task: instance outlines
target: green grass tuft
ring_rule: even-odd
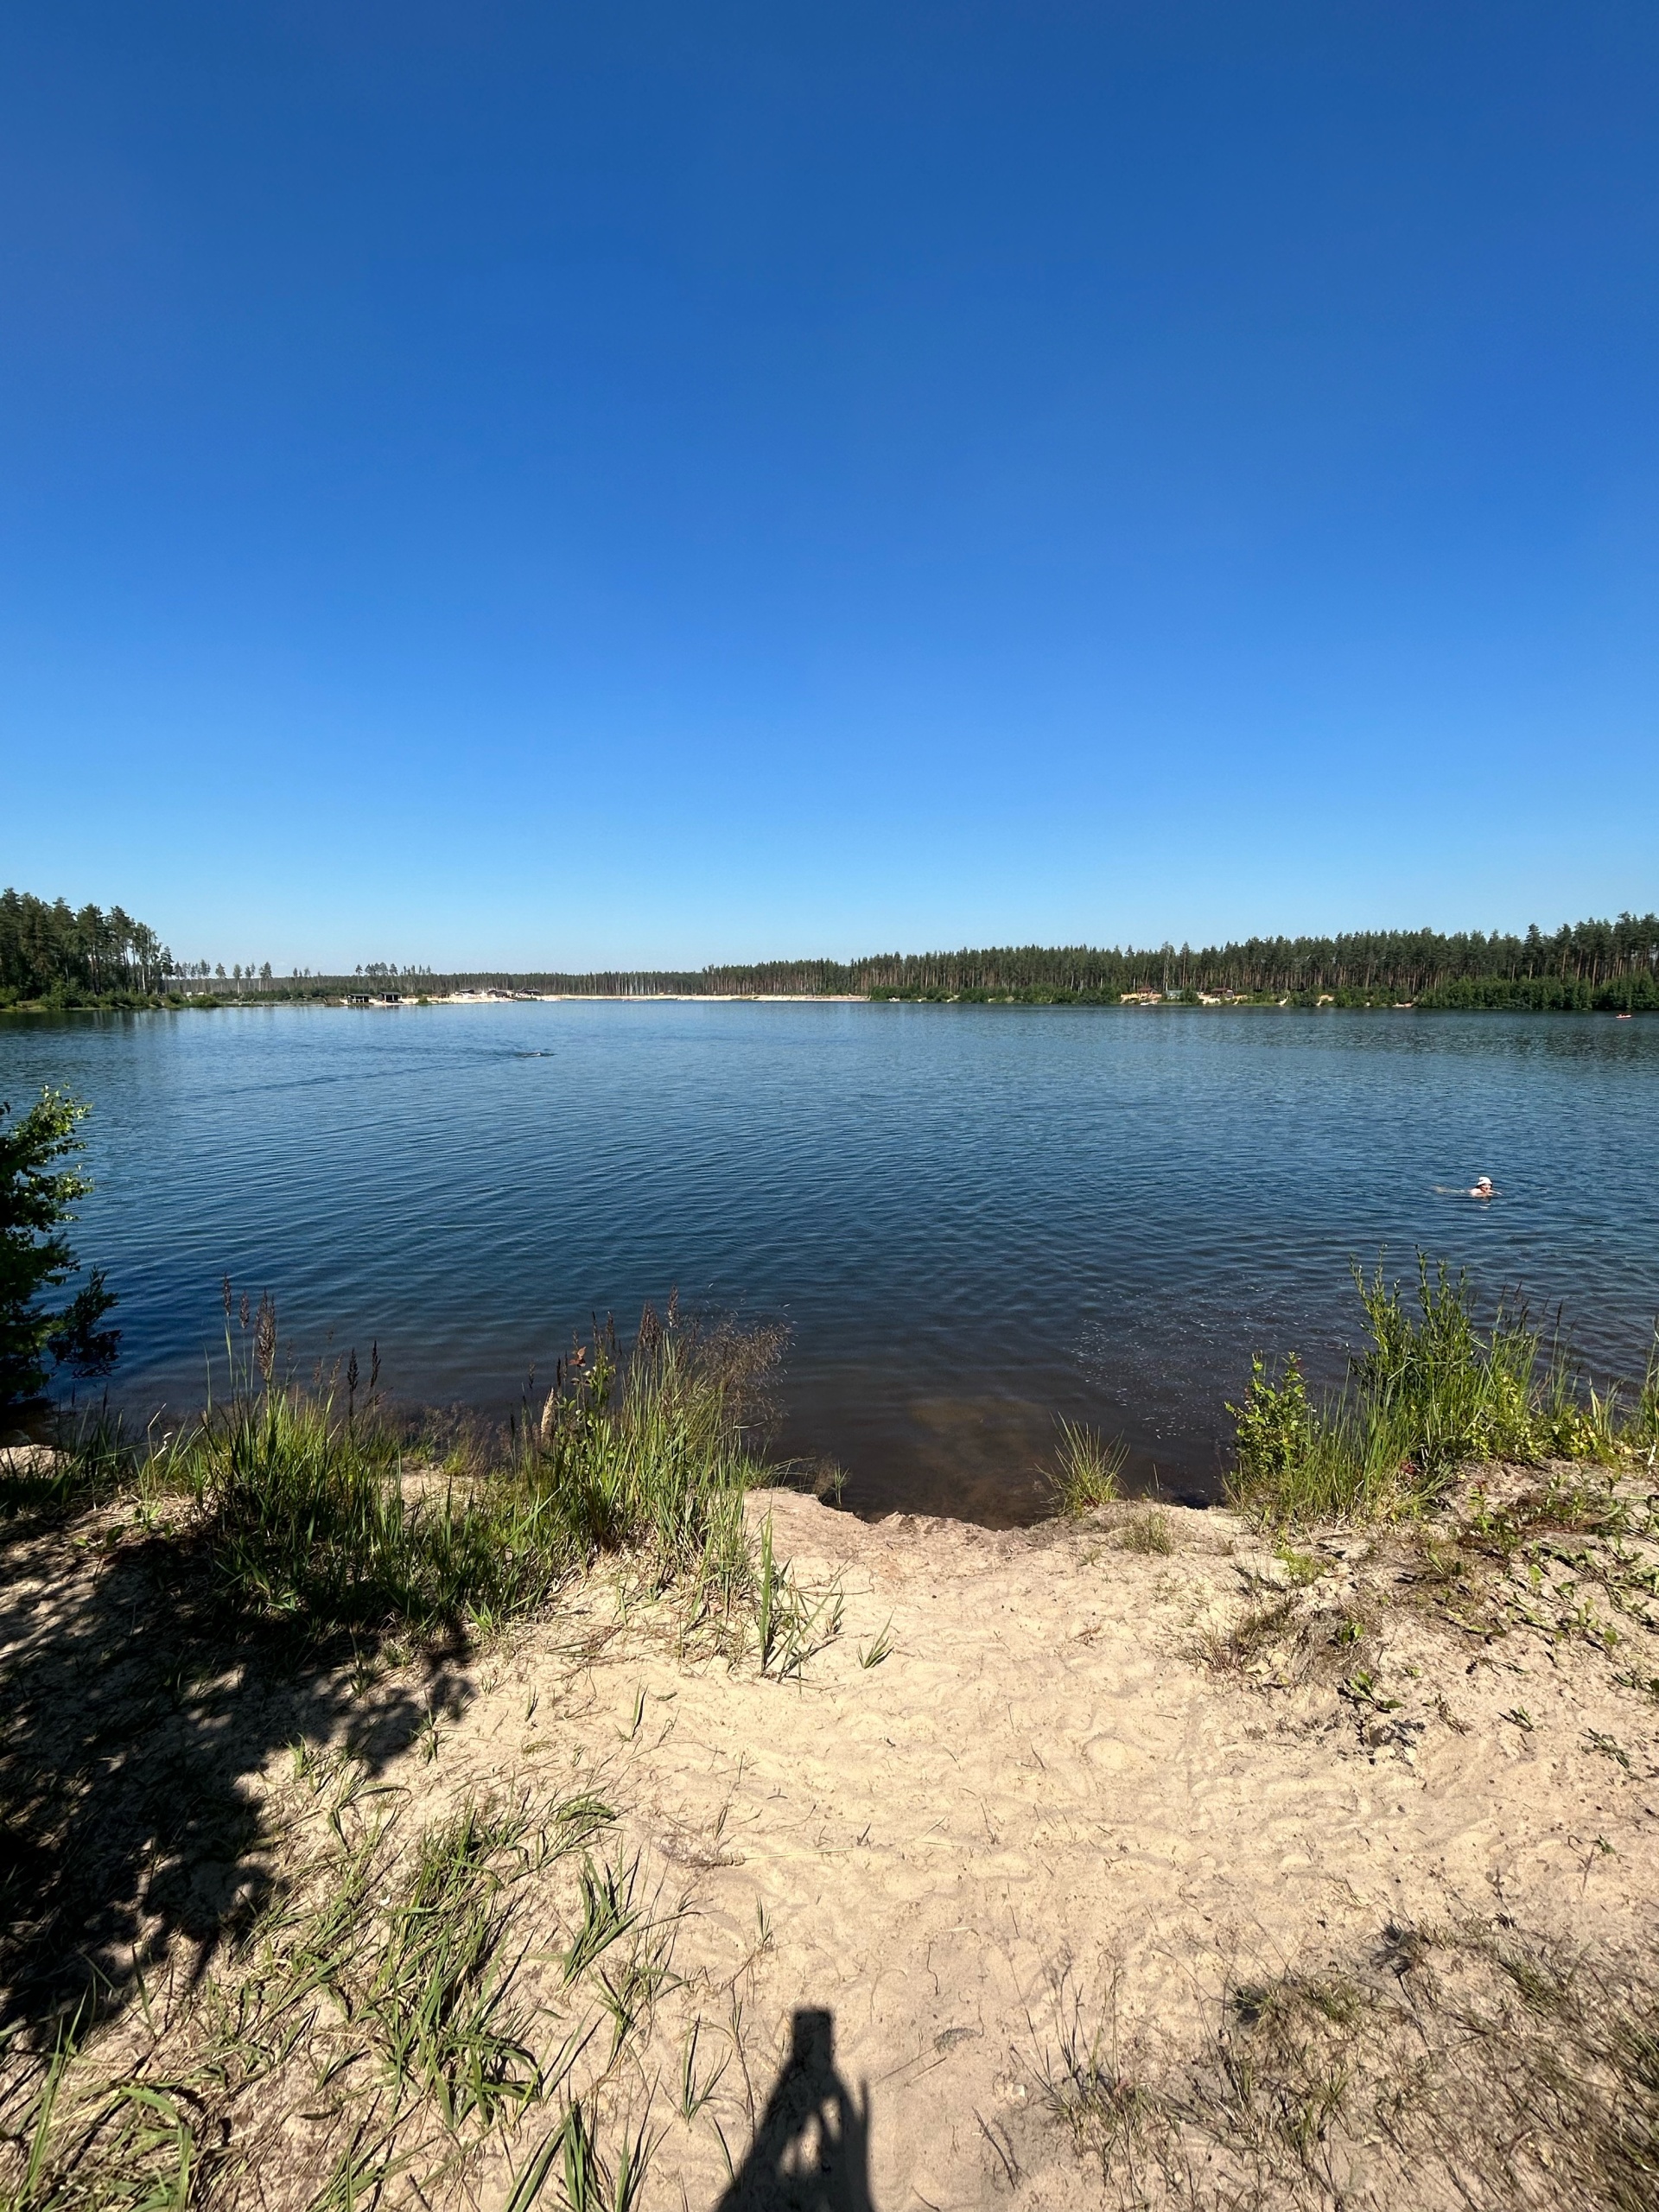
[[[174,1436],[127,1456],[125,1478],[144,1498],[184,1498],[229,1605],[240,1615],[290,1623],[308,1636],[407,1626],[419,1632],[488,1629],[540,1608],[564,1579],[604,1552],[633,1554],[657,1588],[686,1579],[702,1608],[731,1607],[752,1579],[742,1497],[767,1471],[747,1442],[745,1396],[776,1344],[727,1332],[704,1336],[647,1313],[636,1345],[624,1357],[607,1331],[566,1363],[538,1417],[514,1427],[512,1452],[495,1463],[410,1477],[406,1449],[372,1403],[362,1410],[329,1389],[284,1387],[270,1379],[270,1357],[245,1359],[229,1346],[230,1391]],[[57,1486],[83,1490],[92,1475],[111,1483],[115,1456],[101,1430],[63,1463]]]
[[[1352,1362],[1347,1384],[1333,1402],[1313,1402],[1294,1353],[1277,1378],[1258,1356],[1243,1404],[1229,1407],[1236,1423],[1236,1467],[1230,1487],[1233,1503],[1273,1528],[1306,1526],[1329,1520],[1399,1520],[1433,1505],[1458,1466],[1485,1461],[1594,1460],[1608,1465],[1659,1435],[1659,1355],[1653,1358],[1630,1421],[1618,1421],[1617,1393],[1586,1389],[1559,1337],[1548,1342],[1522,1311],[1501,1304],[1489,1327],[1477,1324],[1472,1284],[1420,1255],[1415,1307],[1379,1268],[1369,1281],[1356,1268],[1355,1277],[1370,1338],[1370,1348]]]
[[[1057,1512],[1077,1518],[1096,1507],[1111,1503],[1120,1496],[1120,1475],[1128,1455],[1125,1445],[1107,1440],[1090,1427],[1062,1417],[1058,1421],[1061,1439],[1056,1452],[1056,1469],[1050,1477]]]
[[[1128,1516],[1122,1524],[1117,1541],[1123,1549],[1146,1555],[1169,1555],[1175,1548],[1175,1537],[1168,1513],[1160,1506],[1149,1506]]]

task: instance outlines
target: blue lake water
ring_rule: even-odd
[[[99,1181],[77,1235],[119,1292],[125,1345],[116,1394],[137,1408],[194,1402],[221,1324],[219,1280],[274,1295],[296,1360],[379,1344],[387,1387],[404,1402],[505,1410],[597,1311],[629,1325],[648,1297],[789,1324],[782,1447],[842,1464],[848,1503],[1019,1520],[1034,1512],[1057,1413],[1089,1418],[1130,1443],[1134,1473],[1179,1497],[1214,1495],[1234,1397],[1255,1350],[1300,1349],[1315,1376],[1337,1376],[1355,1324],[1350,1256],[1410,1268],[1416,1246],[1567,1313],[1576,1342],[1599,1372],[1640,1372],[1659,1299],[1659,1021],[1577,1018],[801,1004],[561,1002],[360,1011],[284,1008],[131,1017],[0,1018],[0,1093],[18,1103],[47,1081],[92,1100],[91,1166]],[[1489,1206],[1437,1192],[1485,1171],[1500,1188]]]

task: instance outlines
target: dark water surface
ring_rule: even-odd
[[[122,1294],[120,1395],[134,1405],[193,1403],[220,1324],[219,1278],[273,1294],[296,1357],[379,1342],[390,1390],[403,1400],[505,1408],[598,1310],[626,1323],[676,1285],[686,1302],[790,1324],[785,1447],[841,1461],[849,1503],[1019,1519],[1033,1512],[1056,1412],[1086,1416],[1129,1440],[1135,1471],[1179,1496],[1214,1494],[1227,1418],[1254,1349],[1301,1349],[1316,1375],[1337,1376],[1355,1320],[1349,1256],[1410,1265],[1416,1245],[1567,1310],[1576,1343],[1600,1371],[1639,1372],[1659,1297],[1659,1022],[1600,1018],[772,1004],[567,1002],[378,1010],[296,1009],[0,1020],[0,1093],[18,1103],[47,1081],[92,1099],[92,1198],[77,1237]],[[1490,1207],[1435,1192],[1484,1171],[1501,1188]]]

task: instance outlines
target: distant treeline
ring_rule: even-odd
[[[848,963],[823,960],[710,966],[696,971],[617,970],[594,972],[422,974],[413,988],[423,992],[490,988],[583,995],[843,995],[1065,1003],[1109,1002],[1132,992],[1302,999],[1327,995],[1340,1003],[1551,1009],[1659,1008],[1659,915],[1624,914],[1616,921],[1588,920],[1546,934],[1535,926],[1523,936],[1421,931],[1354,933],[1325,938],[1256,938],[1209,948],[1008,948],[916,955],[885,954]],[[415,971],[375,970],[391,987],[410,990]],[[340,977],[334,989],[362,988],[364,981]]]
[[[147,999],[164,988],[173,971],[172,956],[152,929],[130,917],[118,905],[105,911],[92,904],[75,911],[62,899],[51,902],[9,888],[0,894],[0,1003],[17,1001]]]
[[[377,960],[348,975],[274,974],[270,963],[210,967],[206,961],[176,964],[152,931],[114,907],[106,913],[8,891],[0,897],[0,1003],[29,1000],[64,1002],[164,994],[192,1000],[321,999],[370,992],[414,997],[485,989],[583,996],[853,996],[1043,1003],[1109,1003],[1135,992],[1360,1005],[1414,1004],[1422,1007],[1659,1011],[1659,914],[1585,920],[1547,934],[1535,925],[1522,935],[1413,931],[1360,932],[1328,938],[1255,938],[1206,948],[1008,948],[874,957],[850,963],[816,960],[710,966],[694,971],[643,970],[441,973]]]

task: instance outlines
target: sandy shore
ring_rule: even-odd
[[[710,993],[639,992],[625,993],[547,993],[485,991],[434,995],[423,1002],[431,1005],[461,1005],[550,1003],[649,1003],[861,1004],[871,1003],[867,994],[792,993]],[[412,1004],[416,1001],[410,996],[403,1002]]]
[[[1420,1560],[1349,1536],[1285,1561],[1230,1514],[1110,1508],[1084,1523],[1004,1533],[899,1517],[873,1526],[782,1491],[757,1498],[799,1599],[769,1669],[686,1639],[671,1601],[620,1603],[614,1578],[599,1573],[551,1618],[486,1653],[333,1687],[243,1684],[239,1786],[257,1807],[265,1856],[332,1851],[326,1820],[345,1746],[410,1834],[465,1804],[599,1800],[613,1817],[592,1850],[633,1897],[630,1959],[647,1962],[629,2037],[593,2034],[568,2082],[584,2083],[607,2155],[643,2126],[653,2142],[641,2205],[806,2204],[881,2208],[1172,2202],[1395,2206],[1617,2202],[1580,2183],[1570,2118],[1536,2091],[1530,1972],[1557,1990],[1540,2051],[1579,2034],[1560,2008],[1646,1969],[1659,1885],[1659,1751],[1648,1629],[1627,1618],[1620,1640],[1469,1616],[1466,1598],[1423,1595]],[[574,2037],[583,1987],[569,1972],[577,1878],[570,1859],[529,1889],[521,1987]],[[12,1675],[73,1616],[86,1559],[58,1548],[22,1560],[5,1599],[5,1663]],[[461,2177],[385,2202],[503,2206],[550,2128],[544,2105],[484,2145]],[[297,2205],[268,2158],[214,2202]],[[1296,2132],[1333,2068],[1346,2086],[1304,2140]],[[119,2026],[139,2066],[145,2032]]]
[[[749,2102],[783,2063],[798,2009],[830,2012],[842,2080],[868,2088],[869,2187],[878,2206],[1097,2202],[1101,2182],[1044,2096],[1078,2026],[1154,2078],[1214,2045],[1230,1990],[1294,1974],[1354,1977],[1388,1948],[1387,1932],[1505,1918],[1548,1945],[1618,1955],[1649,1944],[1659,1868],[1654,1708],[1592,1656],[1474,1641],[1410,1613],[1393,1611],[1369,1655],[1385,1711],[1339,1695],[1342,1654],[1322,1640],[1300,1684],[1270,1655],[1254,1676],[1205,1663],[1205,1641],[1279,1592],[1286,1572],[1231,1516],[1171,1511],[1171,1554],[1132,1552],[1110,1527],[1007,1534],[899,1519],[870,1528],[797,1497],[770,1500],[778,1542],[809,1588],[844,1592],[842,1633],[789,1682],[678,1665],[647,1637],[620,1639],[563,1693],[562,1724],[629,1810],[628,1832],[691,1900],[675,1953],[677,1971],[740,1993],[755,2039],[716,2102],[728,2145],[747,2139]],[[445,1757],[469,1788],[512,1770],[525,1685],[547,1677],[545,1649],[532,1642],[471,1708]],[[658,2152],[655,2202],[715,2202],[725,2171],[715,2140],[681,2128]],[[1333,1560],[1304,1617],[1342,1616],[1370,1582],[1363,1565]],[[1591,1746],[1592,1730],[1619,1744],[1629,1767]],[[634,1742],[620,1744],[641,1691],[645,1713]],[[892,1656],[860,1665],[885,1630]]]

